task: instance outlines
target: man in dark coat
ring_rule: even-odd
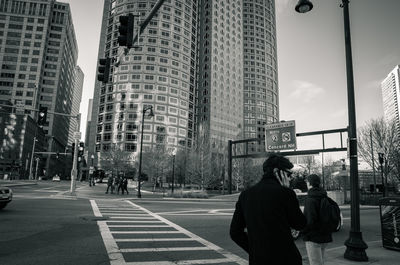
[[[264,162],[263,167],[264,175],[260,182],[254,186],[242,192],[239,197],[232,220],[230,228],[230,235],[233,240],[249,254],[249,265],[302,265],[302,257],[295,244],[291,232],[291,228],[298,230],[303,229],[306,224],[306,220],[301,210],[295,193],[292,189],[288,188],[291,173],[289,169],[293,168],[293,164],[285,157],[273,154]]]
[[[308,191],[307,196],[305,201],[304,214],[306,216],[307,222],[306,228],[302,231],[303,235],[303,239],[305,242],[308,257],[310,265],[320,265],[324,264],[324,254],[326,247],[327,243],[332,242],[332,233],[322,228],[322,224],[319,220],[320,212],[320,207],[321,199],[327,196],[327,192],[320,186],[320,176],[313,174],[308,176],[308,183],[307,183],[310,188]]]

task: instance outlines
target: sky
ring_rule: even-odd
[[[277,39],[280,116],[280,120],[296,120],[296,132],[307,132],[342,128],[346,128],[348,123],[347,96],[343,15],[343,9],[339,7],[341,0],[312,0],[314,7],[309,13],[300,14],[293,10],[298,0],[275,0],[276,6]],[[400,17],[398,13],[400,6],[400,0],[351,0],[349,5],[353,63],[357,127],[364,126],[366,122],[383,116],[383,110],[380,83],[396,65],[400,63]],[[82,140],[85,134],[87,115],[88,100],[93,97],[94,82],[96,77],[97,57],[103,4],[103,0],[58,0],[70,4],[79,50],[78,63],[85,75],[81,107],[82,119],[81,124]],[[326,147],[337,147],[341,144],[338,135],[330,135],[326,140]],[[316,145],[321,146],[323,140],[314,138],[299,140],[297,144]]]

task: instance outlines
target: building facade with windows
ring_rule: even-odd
[[[382,94],[384,113],[384,117],[387,122],[395,122],[397,130],[400,135],[400,115],[399,111],[400,89],[400,67],[398,64],[387,76],[381,83]]]
[[[138,152],[142,111],[144,106],[152,105],[156,117],[145,119],[143,145],[145,150],[161,142],[172,148],[183,146],[188,148],[201,147],[212,161],[212,155],[226,153],[228,140],[263,137],[263,128],[266,123],[278,122],[279,116],[278,85],[275,16],[275,0],[166,0],[139,39],[138,47],[127,50],[119,47],[117,42],[119,21],[117,17],[131,13],[135,15],[135,25],[144,19],[157,1],[121,0],[106,0],[104,6],[98,58],[112,57],[114,61],[109,81],[106,85],[96,81],[94,96],[89,141],[89,152],[99,155],[117,144],[127,151]],[[261,150],[261,145],[255,149]]]
[[[0,102],[23,103],[26,107],[25,113],[37,121],[37,110],[41,107],[47,107],[50,112],[71,113],[73,92],[74,74],[78,52],[74,29],[69,4],[62,3],[51,0],[33,0],[19,1],[7,0],[0,2],[0,59],[1,65],[0,88]],[[56,152],[63,152],[68,143],[68,131],[70,118],[66,116],[55,116],[49,112],[44,128],[47,139],[47,151]],[[46,172],[50,175],[52,170],[58,162],[53,156],[46,156]]]
[[[219,161],[221,155],[227,152],[227,144],[228,140],[242,138],[243,120],[243,39],[242,0],[236,0],[231,1],[227,0],[220,1],[204,0],[201,6],[201,12],[199,46],[199,53],[198,112],[198,130],[197,145],[206,158],[208,165],[212,161]]]
[[[265,135],[264,125],[268,123],[274,123],[279,121],[279,102],[277,56],[276,29],[275,8],[275,0],[243,0],[243,26],[244,68],[243,67],[244,78],[244,138],[258,138],[263,139]],[[261,151],[265,150],[265,146],[261,141],[261,145],[250,147],[255,151]]]
[[[71,114],[77,117],[80,112],[80,105],[82,97],[83,86],[84,80],[84,74],[82,70],[79,66],[76,66],[75,71],[74,86],[72,103]],[[70,121],[68,140],[68,145],[72,145],[74,141],[74,132],[79,131],[80,127],[80,119],[76,119],[72,118]]]
[[[122,1],[106,0],[104,6],[103,20],[99,52],[99,58],[112,57],[113,61],[109,83],[105,84],[96,82],[93,100],[91,135],[95,140],[89,139],[89,150],[99,155],[116,145],[127,151],[138,152],[143,107],[152,105],[155,116],[151,118],[145,114],[143,145],[145,151],[158,144],[164,144],[171,149],[179,147],[192,147],[195,128],[195,110],[197,43],[197,35],[198,19],[197,15],[198,1],[189,1],[167,0],[150,22],[144,32],[140,35],[138,46],[127,52],[117,43],[119,20],[119,16],[130,13],[135,14],[135,25],[146,18],[156,1]],[[114,65],[118,61],[118,68]]]

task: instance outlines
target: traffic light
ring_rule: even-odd
[[[119,46],[126,46],[129,50],[133,45],[133,39],[134,21],[134,17],[131,13],[126,16],[120,16],[119,19],[120,23],[119,30],[120,36],[118,36],[118,40]]]
[[[59,152],[56,152],[56,157],[58,160],[59,156]]]
[[[38,120],[37,122],[38,124],[41,128],[45,125],[47,117],[47,113],[48,109],[47,107],[40,107],[39,110]]]
[[[84,154],[84,143],[82,142],[79,143],[78,154],[78,158],[79,156],[82,160],[82,158]]]
[[[111,58],[106,57],[105,59],[99,59],[98,74],[97,79],[99,80],[97,81],[102,81],[104,84],[108,82],[109,80],[109,74],[110,70]]]

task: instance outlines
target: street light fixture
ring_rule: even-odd
[[[153,117],[154,115],[153,110],[153,106],[149,105],[151,106],[145,106],[143,107],[142,116],[141,136],[140,146],[139,163],[138,188],[137,197],[140,198],[141,198],[141,184],[142,166],[142,155],[143,139],[144,121],[145,113],[146,115],[147,110],[150,110],[150,112],[148,115],[149,117]]]
[[[311,11],[313,7],[313,4],[308,0],[299,0],[299,1],[296,6],[295,9],[297,12],[301,13],[305,13]]]
[[[340,5],[343,9],[345,44],[346,66],[347,80],[348,114],[348,127],[349,149],[350,170],[351,190],[351,227],[349,237],[345,242],[346,250],[344,254],[344,258],[357,261],[369,261],[365,251],[368,246],[362,238],[362,234],[360,230],[360,208],[358,168],[356,119],[355,110],[354,82],[352,60],[350,30],[349,7],[348,9],[349,0],[342,0],[342,4]],[[311,10],[313,6],[311,2],[307,0],[299,0],[299,1],[295,8],[298,13],[305,13]]]

